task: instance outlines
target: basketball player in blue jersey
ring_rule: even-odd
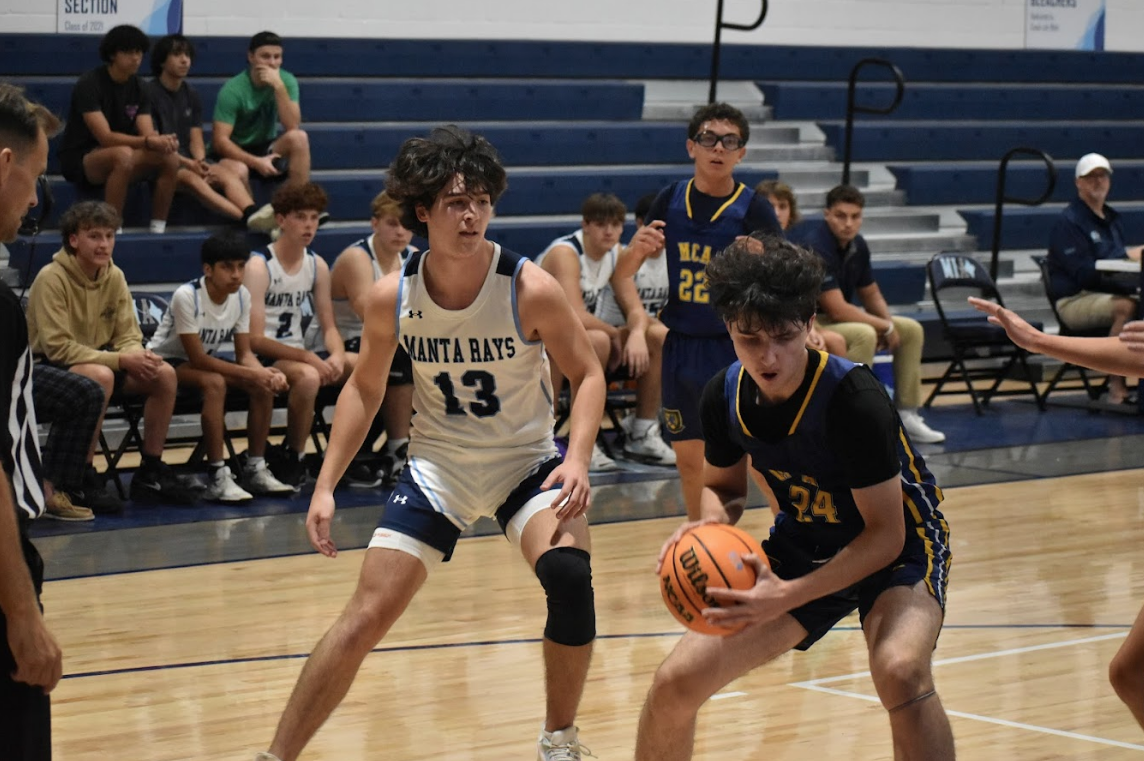
[[[258,754],[259,761],[293,761],[345,695],[361,663],[406,608],[433,568],[451,556],[460,533],[482,515],[493,517],[532,568],[547,596],[548,616],[543,638],[547,703],[537,754],[540,761],[577,761],[582,757],[575,718],[586,677],[596,628],[586,515],[590,500],[588,464],[604,405],[605,380],[584,329],[555,280],[534,264],[484,238],[495,202],[506,187],[506,175],[491,144],[452,125],[405,142],[389,170],[387,192],[403,206],[405,226],[428,238],[429,250],[414,254],[400,273],[389,274],[375,284],[367,301],[359,362],[339,398],[329,444],[306,521],[312,546],[331,558],[338,554],[329,534],[334,511],[333,488],[361,443],[385,393],[389,366],[399,344],[408,350],[413,365],[415,410],[407,463],[367,549],[356,591],[347,607],[310,656],[281,718],[269,753]],[[568,453],[562,462],[555,449],[547,352],[559,363],[575,392]]]
[[[734,167],[744,159],[750,126],[740,110],[722,102],[701,107],[689,122],[686,148],[696,167],[693,178],[671,184],[658,195],[647,215],[648,224],[640,229],[617,263],[614,282],[617,301],[629,316],[642,307],[632,278],[645,260],[665,244],[670,286],[667,303],[659,317],[669,330],[663,352],[662,392],[666,437],[675,449],[684,502],[690,519],[698,518],[703,469],[703,454],[698,405],[703,387],[712,374],[734,360],[734,351],[723,322],[711,307],[704,268],[713,253],[721,250],[737,238],[758,231],[782,235],[781,227],[768,200],[733,178]],[[642,245],[645,235],[650,241],[659,238],[659,246]]]
[[[371,235],[349,245],[336,259],[331,269],[331,290],[334,318],[348,352],[359,352],[365,306],[372,284],[387,274],[398,270],[416,249],[411,244],[412,232],[401,224],[401,207],[383,191],[371,201]],[[390,368],[386,394],[380,412],[369,432],[363,446],[347,474],[352,481],[365,482],[372,474],[392,483],[405,463],[412,414],[413,380],[408,354],[399,346]],[[386,442],[376,463],[371,449],[384,429]]]
[[[1015,313],[994,302],[978,298],[969,298],[970,304],[988,315],[990,322],[1003,328],[1015,344],[1029,351],[1044,354],[1071,363],[1115,375],[1136,377],[1144,373],[1144,321],[1133,321],[1126,324],[1118,336],[1098,337],[1066,336],[1047,334],[1035,328]],[[1117,695],[1128,708],[1139,725],[1144,729],[1144,608],[1138,614],[1125,640],[1109,665],[1109,679]]]
[[[323,189],[315,183],[282,186],[271,199],[281,236],[263,251],[255,251],[246,265],[245,282],[251,296],[250,333],[251,347],[264,363],[276,367],[285,375],[289,386],[287,424],[284,457],[269,463],[275,477],[293,486],[299,486],[306,477],[302,461],[315,410],[315,403],[320,387],[344,382],[352,368],[357,355],[346,351],[333,317],[328,264],[308,247],[315,237],[328,201]],[[303,321],[310,303],[327,353],[326,357],[305,348]]]
[[[744,510],[749,465],[763,475],[780,512],[763,546],[771,565],[750,554],[743,559],[757,571],[757,583],[749,590],[706,589],[723,606],[702,611],[710,624],[746,627],[724,638],[687,632],[658,670],[641,715],[635,756],[638,761],[678,761],[691,758],[699,708],[727,683],[792,649],[805,650],[857,608],[868,645],[872,681],[890,720],[895,761],[949,761],[954,759],[953,736],[932,677],[932,655],[943,621],[950,556],[948,526],[938,507],[943,495],[905,432],[890,398],[868,368],[805,346],[825,271],[815,254],[772,235],[736,241],[705,267],[712,305],[727,327],[738,359],[708,382],[701,404],[705,462],[701,520],[683,525],[670,541],[705,522],[736,523]],[[668,547],[664,545],[656,568],[660,573]]]

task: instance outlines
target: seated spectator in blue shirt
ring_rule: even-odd
[[[1090,152],[1078,161],[1075,174],[1078,196],[1070,202],[1052,229],[1047,260],[1053,297],[1061,320],[1072,330],[1084,330],[1108,325],[1111,337],[1118,335],[1126,322],[1136,317],[1138,297],[1135,284],[1124,284],[1103,276],[1096,268],[1096,261],[1104,259],[1140,259],[1142,247],[1126,248],[1123,229],[1117,212],[1105,203],[1110,191],[1112,167],[1106,157]],[[1109,384],[1109,402],[1124,402],[1128,396],[1125,378],[1113,376]]]
[[[902,425],[912,440],[919,443],[938,443],[945,440],[945,434],[928,427],[917,411],[921,398],[920,368],[924,336],[921,324],[908,317],[892,315],[873,275],[870,249],[860,233],[865,200],[860,190],[848,185],[838,185],[827,194],[823,221],[806,221],[788,233],[791,240],[818,253],[825,263],[826,273],[821,292],[817,320],[820,326],[842,335],[846,342],[848,360],[872,366],[877,349],[888,351],[893,355],[894,395]],[[854,303],[856,299],[862,303],[861,308]]]
[[[104,187],[104,199],[122,216],[130,183],[148,179],[154,179],[150,227],[153,233],[164,233],[174,193],[179,166],[178,139],[173,133],[161,134],[154,128],[149,99],[137,72],[150,44],[145,32],[133,26],[121,25],[110,30],[100,42],[99,51],[104,64],[82,75],[73,88],[69,113],[59,151],[62,174],[70,182]]]
[[[233,170],[221,165],[207,162],[202,125],[202,104],[198,93],[185,81],[195,54],[193,43],[183,35],[173,34],[160,39],[151,54],[151,67],[154,79],[143,85],[151,101],[152,117],[155,127],[160,133],[177,135],[178,141],[179,168],[177,176],[178,188],[188,191],[214,212],[234,221],[241,221],[252,230],[268,232],[274,227],[273,207],[268,203],[259,211],[243,179]]]

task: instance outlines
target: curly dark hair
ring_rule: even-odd
[[[455,125],[447,125],[433,130],[428,137],[415,137],[404,142],[389,168],[386,189],[387,194],[402,206],[402,226],[423,237],[428,235],[427,225],[417,218],[417,206],[430,209],[440,193],[450,187],[459,174],[468,193],[487,193],[494,205],[507,188],[507,176],[496,150],[488,140]]]
[[[815,314],[825,270],[818,255],[777,236],[757,233],[736,241],[712,258],[705,268],[711,303],[723,321],[737,326],[740,331],[747,333],[762,332],[777,333],[793,324],[806,325]]]
[[[275,213],[285,216],[295,211],[308,210],[313,210],[319,213],[324,212],[328,206],[328,196],[322,187],[316,183],[309,182],[307,183],[281,186],[273,195],[271,203]]]
[[[694,139],[703,123],[709,121],[727,121],[737,126],[744,144],[748,141],[750,132],[749,123],[741,110],[729,104],[721,102],[716,102],[698,108],[689,123],[687,139]]]
[[[111,205],[101,201],[81,201],[68,208],[61,217],[59,223],[63,247],[68,254],[76,255],[76,250],[70,245],[70,237],[83,230],[94,229],[103,229],[118,230],[122,225],[122,219],[118,211]]]

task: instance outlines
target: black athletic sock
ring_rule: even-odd
[[[259,207],[255,204],[251,204],[243,210],[241,220],[243,224],[247,223],[251,215],[258,210]]]

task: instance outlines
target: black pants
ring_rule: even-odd
[[[51,761],[51,749],[50,699],[39,687],[17,682],[12,677],[16,665],[8,644],[6,619],[0,611],[0,756],[6,761]],[[21,525],[21,542],[38,597],[42,587],[43,573],[42,559],[27,537],[26,526]]]

